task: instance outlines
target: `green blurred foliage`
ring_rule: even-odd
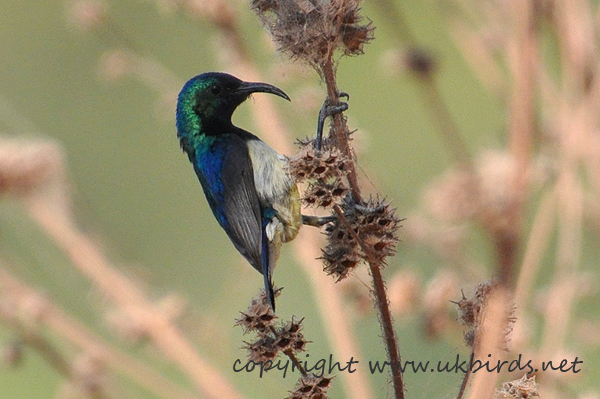
[[[284,396],[293,386],[296,378],[270,375],[263,378],[230,371],[233,360],[244,357],[241,329],[232,329],[233,321],[262,283],[261,277],[245,264],[213,218],[194,174],[175,137],[174,107],[178,86],[191,76],[207,70],[228,70],[216,57],[215,29],[209,22],[181,13],[162,13],[153,1],[107,2],[110,23],[88,33],[77,28],[69,19],[70,2],[0,2],[0,94],[2,102],[0,133],[46,135],[59,141],[67,154],[69,176],[72,182],[76,216],[82,228],[98,239],[111,257],[126,273],[146,283],[157,299],[173,291],[187,299],[193,312],[186,326],[190,335],[200,342],[200,352],[208,356],[247,397],[275,398]],[[385,64],[386,55],[398,45],[396,36],[376,7],[366,2],[363,11],[377,26],[376,40],[365,48],[365,56],[343,59],[338,70],[340,88],[350,94],[349,127],[358,129],[356,137],[361,174],[374,183],[365,190],[387,196],[403,215],[420,206],[423,188],[450,164],[449,155],[436,134],[433,122],[415,86],[414,76],[391,74]],[[172,375],[178,373],[151,350],[121,344],[107,331],[97,297],[87,281],[73,270],[63,254],[8,200],[0,205],[0,249],[13,270],[113,343],[143,358]],[[503,105],[479,83],[454,46],[441,10],[432,2],[399,2],[414,35],[436,57],[440,92],[468,146],[473,152],[505,145]],[[311,358],[328,357],[330,351],[304,274],[285,248],[276,273],[276,284],[286,287],[279,306],[283,316],[303,315]],[[54,398],[62,378],[29,349],[22,364],[15,369],[0,368],[0,398]],[[100,72],[107,53],[129,48],[165,69],[173,80],[172,91],[160,91],[135,75],[110,81]],[[458,337],[453,342],[427,341],[419,318],[408,317],[396,322],[404,360],[452,361],[457,353],[468,356]],[[283,71],[291,65],[282,56],[270,51],[258,19],[242,3],[242,28],[249,48],[256,48],[257,62],[266,70]],[[406,383],[411,397],[453,397],[460,382],[460,374],[434,373],[406,374]],[[423,249],[399,243],[399,255],[389,261],[388,276],[408,265],[428,279],[440,266],[438,259]],[[356,320],[356,329],[365,359],[383,360],[385,356],[375,315]],[[298,112],[293,103],[276,103],[296,137],[312,135],[319,106]],[[286,81],[278,85],[293,97],[309,86],[321,88],[317,74],[309,72],[310,82]],[[485,266],[490,264],[488,242],[475,234],[471,251]],[[390,396],[386,375],[372,377],[376,397]],[[255,131],[243,105],[235,118],[238,124]],[[597,250],[583,256],[588,268],[597,263]],[[344,397],[338,377],[331,392],[334,399]],[[0,324],[0,340],[9,341],[15,336]],[[587,303],[585,313],[598,315],[598,303]],[[470,284],[455,290],[471,291]],[[123,390],[140,396],[132,387]],[[588,387],[600,385],[587,380]],[[50,337],[60,346],[59,337]]]

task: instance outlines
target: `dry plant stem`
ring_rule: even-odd
[[[334,210],[341,223],[343,223],[369,259],[368,262],[373,280],[373,291],[375,296],[375,300],[382,329],[392,376],[395,398],[400,399],[404,399],[404,386],[402,373],[400,369],[401,359],[389,306],[389,301],[387,295],[383,278],[381,272],[381,264],[373,259],[371,253],[371,249],[356,233],[352,228],[338,205],[334,205]]]
[[[455,162],[469,168],[470,171],[474,171],[472,158],[449,111],[438,89],[437,84],[433,76],[434,71],[423,74],[416,74],[416,79],[418,83],[416,86],[429,109],[434,122],[437,126],[437,130],[442,140],[448,147]],[[381,13],[388,21],[388,26],[395,30],[398,39],[403,46],[409,47],[420,48],[419,42],[409,29],[408,24],[398,7],[392,0],[378,0],[374,2],[381,8]]]
[[[99,359],[102,363],[129,378],[144,389],[166,399],[193,399],[198,397],[164,377],[144,364],[113,347],[70,316],[65,313],[48,299],[44,298],[44,308],[42,321],[46,327],[86,353],[92,354]],[[33,297],[40,296],[38,292],[13,276],[0,265],[0,287],[3,291],[10,292],[11,299],[18,302]],[[64,366],[65,360],[57,360],[56,356],[52,355],[52,362],[61,369],[68,369]],[[62,373],[68,378],[68,374]]]
[[[533,290],[536,275],[542,263],[542,259],[550,241],[554,219],[556,203],[556,190],[552,190],[544,194],[533,222],[528,242],[525,248],[525,252],[516,283],[514,298],[517,313],[522,313],[527,307],[528,296],[536,291]],[[523,318],[517,315],[517,320],[523,320]]]
[[[81,273],[89,278],[101,292],[123,309],[134,320],[142,326],[152,342],[159,348],[189,376],[199,391],[210,398],[221,398],[225,397],[234,399],[243,397],[223,376],[198,354],[196,348],[183,337],[181,333],[162,312],[153,305],[139,289],[113,267],[94,243],[76,229],[70,221],[62,215],[58,215],[45,200],[33,200],[28,203],[31,216],[63,250]]]
[[[307,372],[304,368],[291,349],[288,349],[283,352],[290,358],[290,359],[295,366],[300,372],[302,376],[306,376]]]
[[[375,297],[383,332],[391,370],[394,390],[396,399],[404,399],[404,386],[402,373],[399,366],[401,360],[389,307],[389,301],[386,292],[380,266],[378,263],[369,262],[370,269],[372,274]]]
[[[315,301],[324,321],[323,325],[336,358],[346,360],[361,358],[360,350],[350,322],[352,318],[338,288],[333,280],[322,272],[322,263],[317,259],[321,254],[320,250],[321,244],[320,237],[307,229],[301,229],[299,236],[292,242],[297,258],[310,280],[316,300]],[[358,367],[353,374],[344,372],[340,375],[344,382],[343,386],[346,391],[346,398],[363,399],[370,399],[374,398],[365,369]]]
[[[516,50],[515,64],[513,69],[515,90],[512,97],[511,109],[510,148],[517,165],[514,173],[512,204],[507,213],[509,220],[508,227],[496,228],[487,220],[489,215],[483,215],[481,222],[491,235],[497,256],[497,275],[500,282],[510,288],[514,283],[514,271],[518,258],[522,213],[522,204],[527,194],[528,171],[534,126],[534,106],[533,101],[534,71],[537,45],[535,31],[535,22],[533,10],[534,0],[515,0],[514,11],[517,32],[513,36],[519,38],[515,46]],[[431,72],[416,75],[419,84],[417,87],[431,111],[432,117],[437,125],[437,130],[456,162],[465,167],[475,176],[472,158],[440,94]],[[400,41],[418,48],[418,42],[409,29],[404,17],[396,5],[389,0],[378,0],[377,3],[389,21],[389,25],[395,28]],[[474,188],[475,195],[479,190],[479,183],[474,179]]]
[[[373,291],[387,351],[392,375],[393,386],[396,399],[404,399],[404,387],[402,374],[399,367],[401,358],[395,333],[384,282],[381,272],[381,263],[372,260],[370,248],[363,242],[349,225],[340,208],[336,205],[334,209],[341,222],[345,224],[361,247],[364,253],[371,258],[368,262],[373,280]],[[335,141],[340,151],[350,159],[354,159],[347,134],[348,129],[345,124],[345,120],[342,115],[338,114],[333,117]],[[338,91],[335,75],[335,71],[331,52],[325,63],[320,66],[328,91],[328,97],[334,106],[338,100]],[[347,177],[355,201],[360,203],[361,197],[354,162],[351,162],[351,167]]]
[[[437,129],[441,138],[451,153],[455,162],[469,170],[473,176],[475,176],[472,158],[456,126],[448,109],[445,105],[440,94],[434,79],[433,75],[430,73],[425,75],[419,75],[418,79],[421,83],[419,86],[422,97],[424,97],[431,110],[431,114],[434,121],[437,125]]]
[[[474,353],[476,358],[489,360],[490,364],[494,364],[498,361],[502,361],[505,355],[502,348],[505,338],[507,325],[506,322],[509,312],[509,292],[503,285],[499,285],[494,290],[486,307],[482,326],[480,326],[481,335],[475,343]],[[472,399],[491,398],[498,381],[500,373],[495,373],[480,372],[475,374],[472,379],[472,386],[467,399]],[[489,353],[493,356],[490,358],[486,357]]]
[[[529,169],[535,124],[535,108],[534,99],[535,73],[537,54],[537,45],[535,11],[535,0],[513,0],[511,7],[516,30],[512,36],[516,41],[514,45],[514,61],[511,66],[513,77],[513,91],[510,104],[509,139],[509,149],[515,162],[512,191],[512,203],[507,212],[510,227],[498,232],[497,237],[497,249],[499,257],[499,281],[509,288],[514,284],[514,271],[517,261],[522,224],[523,204],[527,196],[528,191]]]
[[[572,308],[576,299],[576,293],[578,289],[577,277],[577,271],[580,261],[580,255],[582,235],[583,211],[583,204],[584,198],[583,189],[577,177],[576,166],[567,160],[556,186],[558,201],[558,241],[556,267],[551,289],[552,294],[545,309],[546,315],[546,326],[543,334],[541,354],[550,356],[565,347],[570,324],[570,320],[573,316]]]
[[[19,322],[9,318],[4,318],[4,321],[11,326],[16,334],[18,335],[19,341],[35,350],[60,374],[65,378],[71,380],[73,376],[68,362],[57,349],[54,348],[47,339],[37,332],[30,328],[25,327]],[[0,318],[2,318],[2,313],[0,313]]]
[[[300,372],[304,377],[308,374],[304,368],[301,363],[297,358],[294,353],[291,349],[287,349],[282,352],[289,357],[293,364]],[[270,326],[270,330],[277,338],[278,334],[278,333],[274,326]]]
[[[471,376],[471,369],[469,368],[468,367],[467,371],[463,377],[463,379],[461,383],[457,397],[457,399],[463,399],[469,380]],[[471,352],[471,356],[474,357],[474,352]]]
[[[347,134],[348,131],[344,117],[340,114],[333,115],[335,142],[340,151],[350,159],[354,159]],[[321,67],[321,71],[327,87],[328,97],[332,105],[339,105],[339,100],[338,95],[339,91],[337,85],[335,75],[335,70],[331,52],[325,63]],[[358,184],[357,176],[354,162],[351,162],[347,177],[351,188],[353,197],[356,202],[361,202],[360,188]]]

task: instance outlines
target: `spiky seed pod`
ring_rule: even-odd
[[[301,142],[302,147],[298,153],[289,159],[290,172],[299,183],[307,179],[312,180],[319,180],[340,179],[349,173],[351,160],[345,156],[336,148],[325,148],[320,151],[316,150],[312,142]]]
[[[348,194],[349,190],[341,179],[337,178],[331,183],[325,183],[319,182],[315,183],[311,183],[305,191],[302,199],[305,204],[317,207],[328,208],[334,205],[343,199]]]
[[[461,299],[455,303],[458,308],[459,320],[462,324],[468,327],[468,330],[464,333],[463,338],[466,345],[473,350],[482,333],[482,328],[486,310],[490,298],[494,293],[495,289],[499,287],[497,282],[492,281],[488,281],[477,285],[473,298],[466,298],[463,292]],[[504,345],[507,346],[508,336],[516,319],[514,316],[514,305],[509,311],[505,333],[505,340]]]
[[[293,320],[277,330],[277,335],[275,339],[275,346],[281,351],[291,350],[292,352],[297,353],[304,351],[307,342],[302,333],[302,326],[301,324],[302,320],[296,322]]]
[[[254,342],[245,342],[245,348],[248,352],[248,359],[256,363],[261,362],[272,361],[278,356],[279,350],[276,345],[276,339],[268,335],[262,335],[259,339]]]
[[[359,236],[369,247],[373,256],[379,261],[384,263],[386,258],[395,254],[396,250],[396,245],[399,240],[396,234],[399,227],[400,220],[395,213],[395,209],[391,208],[389,203],[386,203],[384,199],[376,198],[370,198],[364,206],[356,208],[356,221],[355,223],[358,228]]]
[[[367,260],[375,256],[375,260],[384,264],[386,257],[394,254],[396,245],[399,239],[396,234],[400,220],[395,214],[395,210],[391,208],[384,200],[378,198],[372,199],[361,205],[344,205],[346,224],[339,219],[327,226],[326,231],[328,238],[328,244],[323,251],[324,268],[327,273],[336,277],[338,281],[344,278],[358,263],[362,259]],[[368,254],[361,249],[355,238],[355,233],[368,249]]]
[[[475,330],[467,330],[463,335],[463,341],[467,347],[472,348],[473,350],[475,343]]]
[[[251,342],[244,342],[244,347],[247,351],[249,360],[256,362],[271,360],[275,359],[280,352],[285,352],[290,351],[296,354],[305,350],[306,345],[308,342],[304,337],[302,330],[302,324],[303,319],[296,321],[293,317],[290,322],[283,324],[275,325],[275,321],[276,317],[267,302],[264,290],[261,290],[260,294],[253,299],[246,312],[241,312],[241,317],[236,321],[235,325],[239,325],[244,329],[244,333],[252,332],[256,333],[256,340]],[[282,289],[274,290],[277,297]]]
[[[299,379],[294,391],[290,392],[288,399],[327,399],[326,391],[328,390],[331,384],[332,377],[317,377],[311,374],[303,376]]]
[[[275,314],[267,302],[264,290],[262,290],[257,297],[253,298],[246,312],[241,312],[241,317],[236,320],[235,325],[239,325],[244,329],[244,333],[254,331],[260,334],[265,332],[272,325],[276,318]],[[281,290],[275,290],[275,296],[278,296]]]
[[[338,243],[331,243],[323,249],[323,255],[321,258],[325,262],[324,270],[328,275],[332,275],[339,281],[346,277],[359,263],[361,259],[357,246],[342,246]]]
[[[285,0],[277,2],[270,0],[253,0],[251,4],[272,36],[280,51],[288,53],[291,58],[303,61],[313,66],[321,65],[329,59],[338,48],[346,55],[357,55],[362,53],[364,44],[372,40],[374,28],[371,22],[362,23],[363,18],[359,13],[359,0]]]
[[[501,389],[496,389],[492,399],[530,399],[534,397],[539,397],[535,376],[528,378],[526,373],[521,379],[503,383]]]
[[[332,275],[339,281],[346,277],[360,262],[361,256],[359,248],[354,237],[338,219],[334,222],[326,227],[326,234],[328,237],[328,245],[322,251],[323,255],[321,258],[325,264],[324,269],[327,274]]]
[[[470,327],[474,327],[476,316],[480,309],[476,307],[474,301],[466,298],[463,291],[462,293],[462,298],[457,302],[453,302],[457,305],[459,313],[459,321],[464,325]]]

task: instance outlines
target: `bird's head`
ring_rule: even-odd
[[[179,125],[196,118],[201,129],[207,129],[213,124],[230,124],[232,115],[236,108],[252,94],[258,92],[271,93],[288,100],[291,100],[282,90],[270,84],[254,82],[245,82],[229,74],[216,72],[208,72],[197,76],[191,79],[185,84],[178,97],[177,112],[177,123],[180,130],[183,126]]]

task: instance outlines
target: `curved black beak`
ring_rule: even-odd
[[[246,97],[253,93],[260,92],[273,94],[283,98],[289,101],[292,101],[287,94],[280,89],[275,86],[266,83],[256,82],[242,82],[239,87],[235,91],[234,93],[242,95]]]

